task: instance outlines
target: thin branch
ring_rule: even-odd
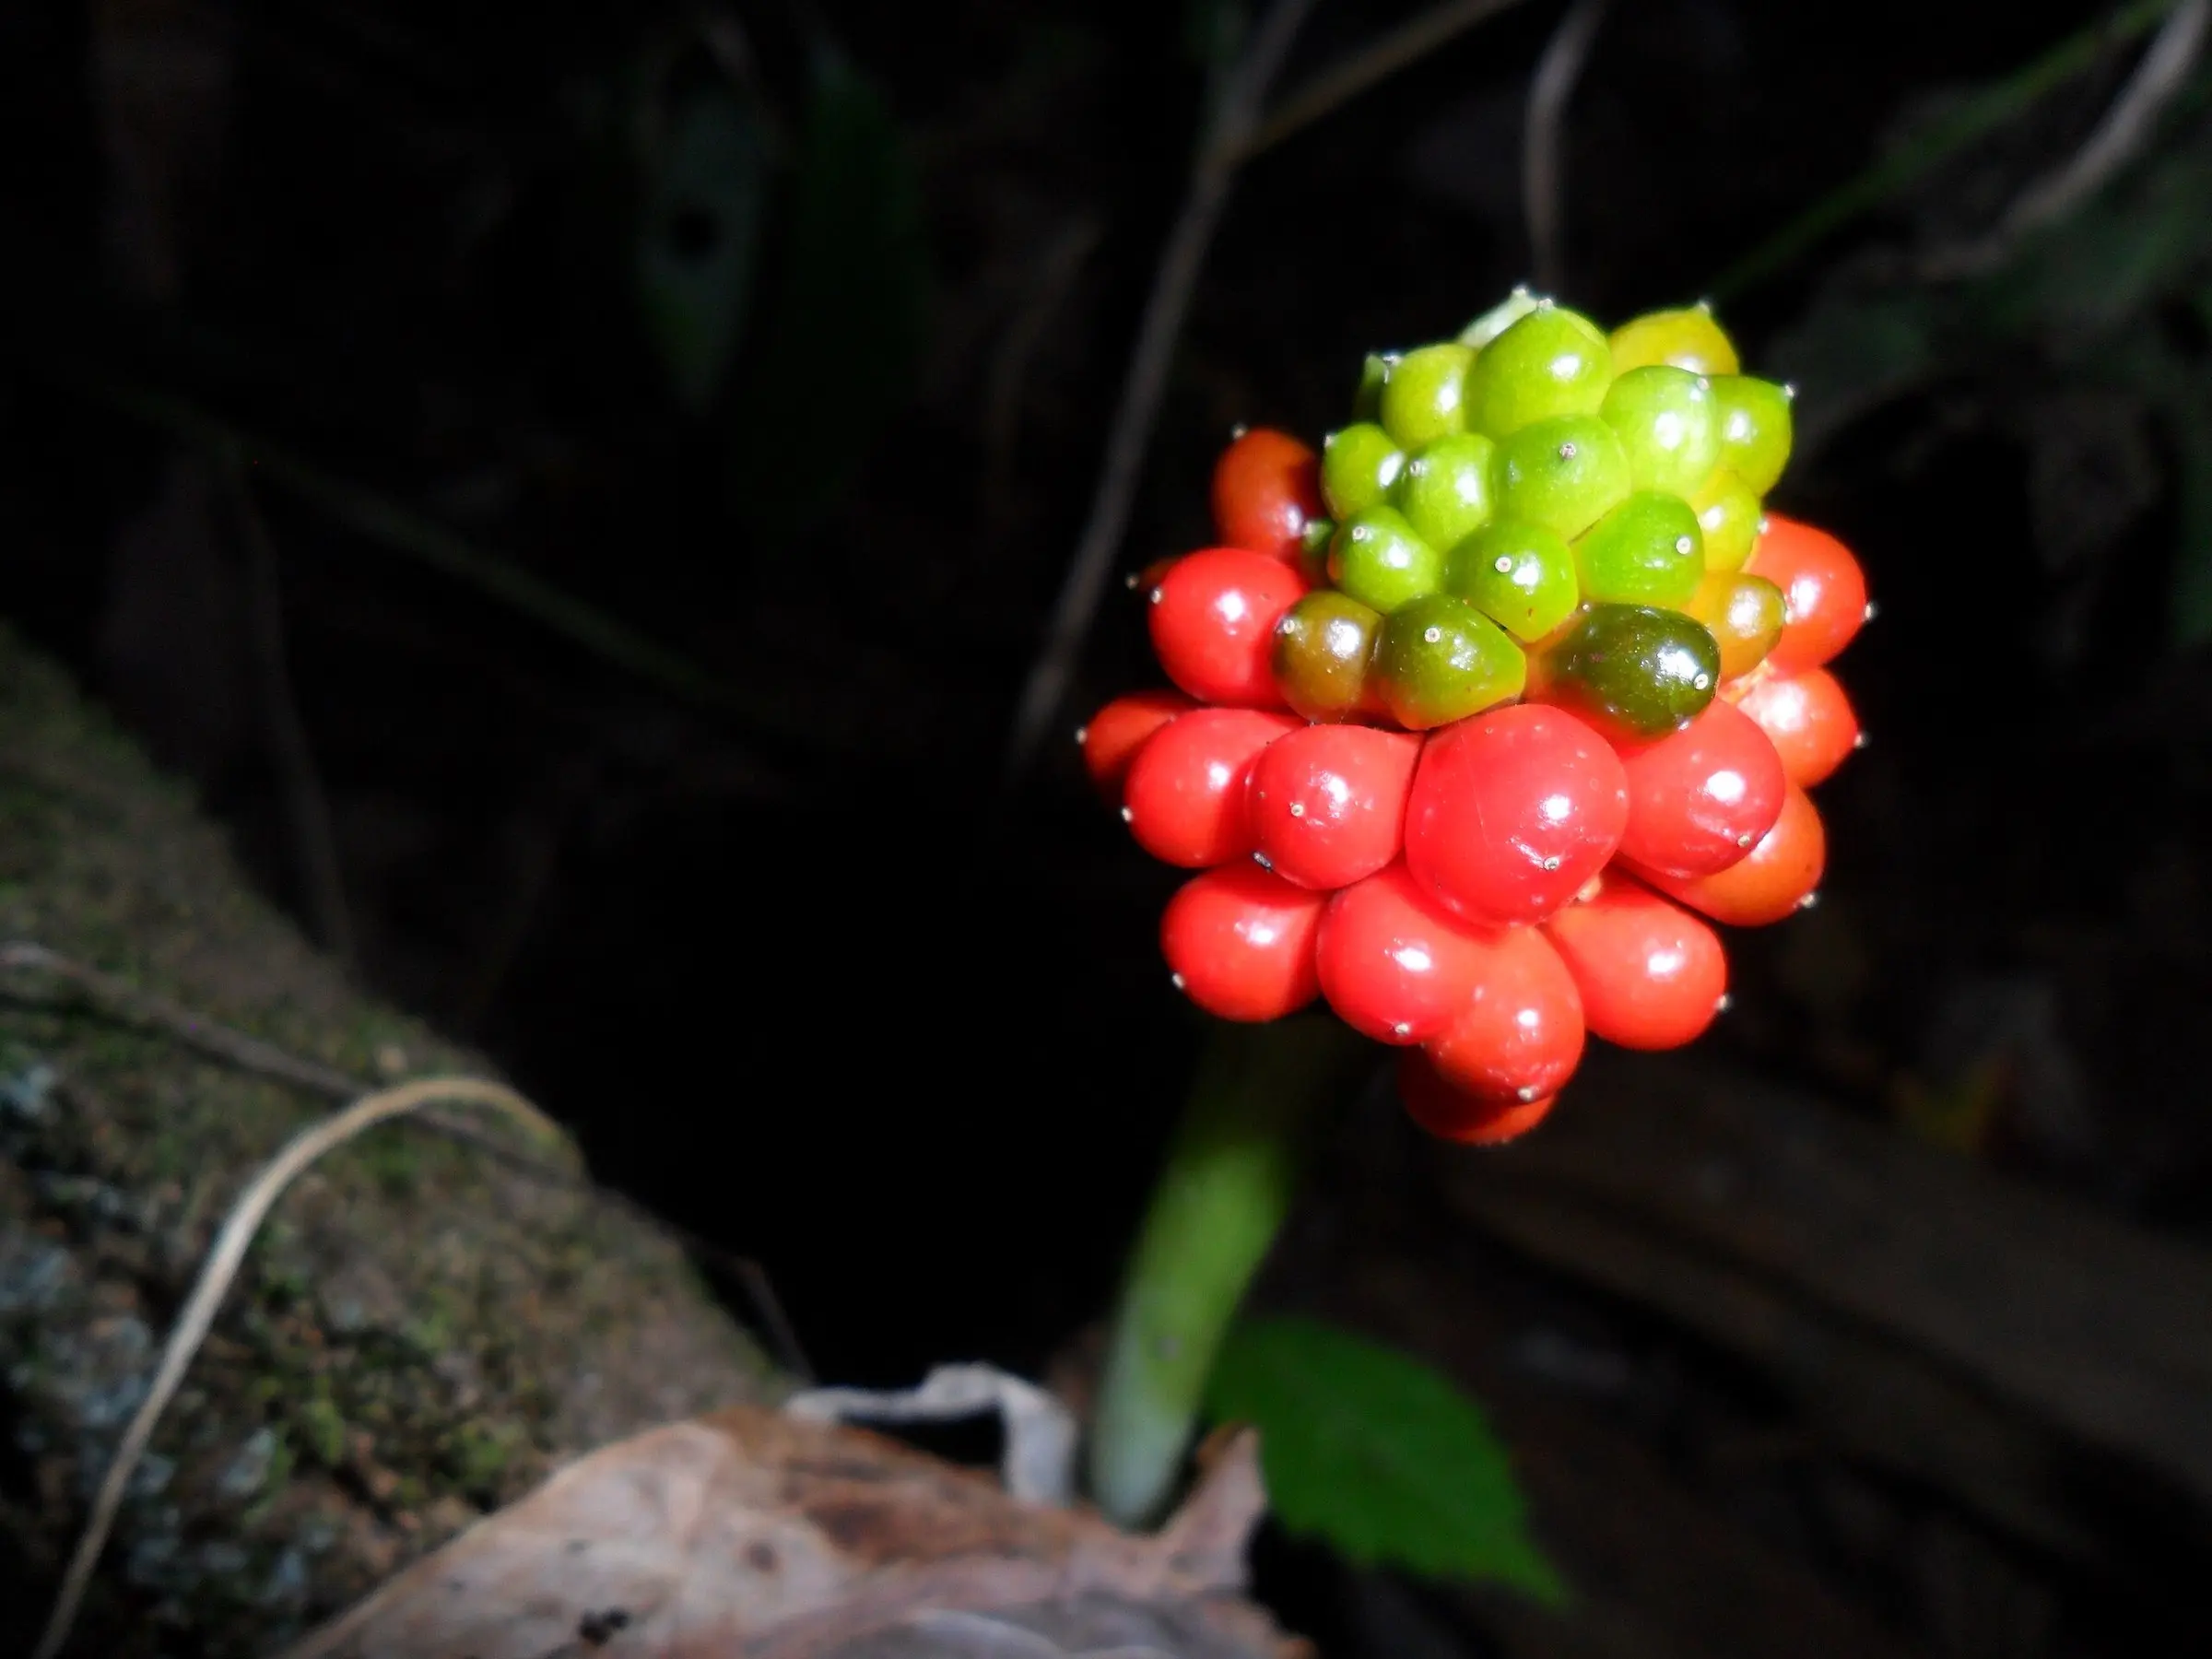
[[[416,560],[473,589],[688,704],[726,715],[747,715],[752,712],[740,692],[683,654],[670,650],[582,601],[376,491],[335,476],[284,447],[255,436],[182,399],[144,388],[97,381],[48,362],[38,367],[54,384],[221,457],[235,454],[255,480],[276,485],[363,540]]]
[[[413,1112],[437,1100],[496,1110],[537,1133],[560,1135],[521,1094],[496,1082],[468,1078],[429,1078],[365,1096],[343,1111],[300,1132],[241,1194],[219,1232],[167,1344],[147,1391],[121,1440],[99,1490],[32,1659],[53,1659],[70,1635],[81,1601],[152,1434],[204,1342],[264,1220],[288,1186],[318,1159],[377,1124]]]
[[[19,940],[0,944],[0,971],[42,973],[75,988],[93,1009],[126,1024],[156,1030],[204,1055],[252,1074],[266,1077],[326,1098],[350,1099],[365,1091],[365,1084],[339,1069],[292,1054],[272,1044],[206,1018],[166,997],[141,989],[36,943]]]
[[[1564,284],[1565,188],[1565,118],[1606,7],[1606,0],[1574,0],[1550,38],[1535,68],[1525,112],[1524,134],[1524,199],[1535,284],[1540,292],[1555,291]]]
[[[251,627],[272,748],[284,788],[292,835],[315,935],[322,945],[349,971],[358,966],[353,934],[328,803],[298,702],[289,665],[276,550],[249,485],[241,461],[234,453],[224,463],[248,557]]]
[[[1135,488],[1164,394],[1176,347],[1207,251],[1228,199],[1240,158],[1255,128],[1261,101],[1315,0],[1275,0],[1230,79],[1199,151],[1182,209],[1161,255],[1116,407],[1091,507],[1053,610],[1045,638],[1018,701],[1005,767],[1009,783],[1026,767],[1061,707],[1127,524]]]
[[[1427,56],[1469,29],[1521,4],[1523,0],[1445,0],[1287,94],[1254,131],[1238,158],[1247,161]]]
[[[985,381],[983,433],[982,506],[987,526],[994,533],[1004,522],[1004,503],[1010,499],[1029,372],[1052,323],[1100,239],[1100,228],[1097,219],[1086,213],[1070,222],[1052,240],[1038,261],[1022,300],[999,337]]]
[[[2152,135],[2159,118],[2183,90],[2205,44],[2212,17],[2212,0],[2184,0],[2167,19],[2136,69],[2083,145],[2064,163],[2019,194],[1991,233],[1967,245],[1932,255],[1921,264],[1922,274],[1936,279],[1993,270],[2025,237],[2068,216],[2092,196],[2137,154]]]

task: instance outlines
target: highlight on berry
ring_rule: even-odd
[[[1723,927],[1765,925],[1812,905],[1826,860],[1825,830],[1807,793],[1865,744],[1849,700],[1828,666],[1874,612],[1858,561],[1837,537],[1767,506],[1793,449],[1793,388],[1743,373],[1735,346],[1706,305],[1653,312],[1607,332],[1582,313],[1520,289],[1453,338],[1365,359],[1343,425],[1313,444],[1281,430],[1238,428],[1212,476],[1215,545],[1148,565],[1140,581],[1153,647],[1171,688],[1132,692],[1094,713],[1077,736],[1091,778],[1153,855],[1196,872],[1166,908],[1160,936],[1174,987],[1218,1018],[1271,1021],[1319,999],[1366,1037],[1406,1050],[1400,1089],[1416,1122],[1443,1138],[1486,1146],[1525,1133],[1548,1112],[1592,1035],[1630,1048],[1673,1048],[1700,1035],[1729,1004]]]

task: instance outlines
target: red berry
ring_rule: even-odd
[[[1448,907],[1480,923],[1535,923],[1565,903],[1616,852],[1628,817],[1628,784],[1621,760],[1598,735],[1573,716],[1551,706],[1522,704],[1494,710],[1442,729],[1428,738],[1409,797],[1405,833],[1407,867]]]
[[[1745,569],[1779,585],[1785,595],[1784,629],[1767,660],[1778,672],[1793,673],[1822,665],[1841,652],[1864,624],[1867,608],[1867,591],[1863,571],[1843,544],[1829,533],[1776,513],[1768,513],[1759,540]]]
[[[1371,876],[1399,856],[1406,797],[1422,744],[1408,734],[1350,725],[1309,725],[1288,734],[1266,747],[1253,766],[1248,789],[1248,811],[1258,855],[1274,872],[1299,886],[1333,891]]]
[[[1298,888],[1248,863],[1206,872],[1184,885],[1169,902],[1161,922],[1161,947],[1178,987],[1204,1010],[1226,1019],[1256,1022],[1282,1018],[1311,1002],[1319,992],[1314,962],[1314,938],[1328,895]]]
[[[1272,672],[1271,655],[1276,621],[1308,588],[1301,575],[1283,561],[1241,548],[1216,547],[1180,559],[1150,592],[1149,632],[1156,653],[1171,681],[1202,702],[1232,707],[1272,708],[1283,706]]]
[[[1729,925],[1756,926],[1782,920],[1809,901],[1824,869],[1826,835],[1815,806],[1800,786],[1790,784],[1777,824],[1743,860],[1718,874],[1689,878],[1677,877],[1638,867],[1637,873],[1664,893],[1714,920]]]
[[[1685,728],[1656,741],[1624,751],[1622,758],[1629,782],[1630,807],[1619,854],[1640,865],[1686,877],[1714,873],[1738,862],[1771,829],[1781,813],[1787,782],[1781,759],[1760,727],[1736,707],[1716,700]]]
[[[1722,940],[1705,922],[1628,877],[1609,873],[1600,877],[1594,893],[1565,908],[1544,926],[1575,982],[1590,1033],[1627,1048],[1654,1050],[1681,1046],[1700,1034],[1718,1013],[1727,982],[1727,964]]]
[[[1125,782],[1124,814],[1140,845],[1163,862],[1193,869],[1245,857],[1254,847],[1245,804],[1252,764],[1269,743],[1299,724],[1289,716],[1251,710],[1198,708],[1170,722],[1147,742],[1131,766]]]
[[[1579,994],[1563,960],[1538,928],[1516,927],[1501,929],[1483,942],[1483,957],[1470,998],[1441,1033],[1422,1045],[1443,1079],[1463,1093],[1484,1100],[1531,1103],[1558,1092],[1579,1064],[1584,1042],[1584,1021]]]
[[[1401,1099],[1413,1120],[1435,1136],[1465,1145],[1488,1146],[1508,1142],[1532,1128],[1548,1115],[1557,1097],[1546,1096],[1526,1103],[1513,1097],[1501,1101],[1483,1100],[1462,1093],[1444,1079],[1425,1054],[1416,1049],[1401,1058],[1397,1081]]]
[[[1826,780],[1857,747],[1860,739],[1859,723],[1840,683],[1824,668],[1813,668],[1793,675],[1763,671],[1722,692],[1764,731],[1775,747],[1790,782],[1807,789]]]
[[[1175,691],[1147,691],[1119,697],[1100,709],[1077,734],[1084,763],[1094,784],[1110,801],[1120,797],[1124,779],[1140,749],[1164,724],[1197,706],[1188,698]]]
[[[1218,457],[1212,482],[1212,504],[1217,529],[1224,544],[1292,561],[1302,556],[1302,540],[1309,522],[1326,515],[1321,494],[1318,457],[1310,447],[1284,432],[1254,428],[1240,435]]]
[[[1315,950],[1322,989],[1336,1016],[1363,1035],[1391,1044],[1418,1043],[1439,1034],[1468,1003],[1488,954],[1485,930],[1451,915],[1399,863],[1335,894],[1324,913]]]

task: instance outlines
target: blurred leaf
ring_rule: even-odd
[[[1808,453],[1851,419],[1924,382],[1941,366],[1946,317],[1938,296],[1912,288],[1826,294],[1804,318],[1772,342],[1763,371],[1792,381],[1800,392],[1797,417],[1800,447]]]
[[[2060,357],[2076,356],[2088,342],[2127,327],[2187,283],[2212,251],[2212,221],[2203,209],[2212,187],[2212,136],[2200,132],[2155,152],[2116,185],[2025,244],[2010,265],[1970,290],[1984,333],[2001,336],[2028,332],[2040,333]]]
[[[2179,0],[2137,0],[2063,40],[2041,55],[1966,100],[1949,116],[1815,203],[1710,285],[1708,291],[1720,298],[1733,298],[1789,265],[1840,228],[1906,191],[1939,163],[2022,116],[2050,91],[2093,66],[2106,53],[2159,25]]]
[[[907,394],[924,337],[927,276],[917,173],[906,139],[877,88],[832,51],[818,54],[801,143],[790,225],[781,249],[775,302],[738,419],[730,478],[741,512],[771,543],[790,539],[820,517],[851,487],[870,444]]]
[[[1995,268],[1966,276],[1932,276],[1925,262],[1889,262],[1897,275],[1874,282],[1864,268],[1831,281],[1773,345],[1769,362],[1801,383],[1800,443],[1806,453],[1875,405],[1941,380],[1973,387],[2005,425],[2037,399],[2053,406],[2072,391],[2121,389],[2154,414],[2171,465],[2178,532],[2169,605],[2172,642],[2184,648],[2212,641],[2212,358],[2201,341],[2212,329],[2212,75],[2200,75],[2169,112],[2162,137],[2086,203],[2019,241]]]
[[[1231,1329],[1208,1387],[1208,1410],[1219,1420],[1251,1423],[1259,1429],[1263,1471],[1272,1507],[1288,1531],[1322,1537],[1355,1563],[1390,1565],[1430,1576],[1500,1582],[1554,1605],[1566,1600],[1565,1585],[1525,1529],[1525,1505],[1503,1450],[1478,1406],[1436,1371],[1408,1356],[1318,1322],[1295,1317],[1243,1321]]]
[[[768,139],[759,115],[726,86],[715,84],[688,95],[673,112],[660,153],[649,158],[637,252],[638,280],[646,325],[677,397],[695,411],[708,407],[719,391],[743,324],[753,281],[770,173]]]
[[[1247,6],[1239,0],[1186,0],[1182,18],[1182,45],[1188,61],[1209,70],[1219,70],[1233,62],[1249,33],[1251,21]]]
[[[2203,375],[2164,355],[2137,351],[2127,355],[2136,380],[2155,400],[2173,449],[2177,499],[2177,545],[2170,591],[2170,632],[2173,643],[2182,650],[2212,642],[2212,389]]]

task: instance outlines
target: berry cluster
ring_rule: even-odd
[[[1725,1001],[1725,952],[1712,924],[1762,925],[1809,903],[1825,862],[1824,830],[1806,794],[1861,741],[1854,714],[1827,665],[1869,614],[1863,574],[1845,547],[1824,532],[1761,509],[1793,443],[1790,390],[1739,372],[1735,347],[1705,307],[1651,314],[1606,335],[1583,315],[1520,291],[1455,339],[1367,361],[1352,423],[1329,436],[1320,454],[1280,431],[1241,431],[1218,461],[1212,489],[1218,544],[1147,571],[1151,641],[1176,691],[1124,696],[1100,711],[1080,735],[1087,765],[1149,853],[1200,872],[1168,904],[1161,938],[1177,986],[1216,1016],[1254,1022],[1286,1016],[1321,995],[1358,1031],[1407,1050],[1401,1083],[1409,1110],[1430,1130],[1465,1142],[1502,1141],[1537,1123],[1578,1064],[1587,1033],[1635,1049],[1672,1048],[1701,1033]]]

